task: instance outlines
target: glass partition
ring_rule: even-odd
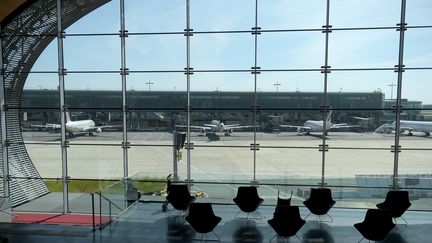
[[[406,29],[397,29],[404,10],[400,1],[350,1],[332,0],[329,6],[323,1],[242,0],[233,2],[228,0],[152,1],[125,0],[125,24],[127,35],[118,34],[122,23],[120,6],[121,0],[108,2],[70,26],[61,41],[41,33],[25,35],[14,33],[9,25],[2,43],[3,47],[6,135],[1,143],[9,147],[8,160],[11,168],[25,170],[20,163],[24,161],[35,167],[35,178],[46,186],[51,194],[41,193],[41,198],[55,196],[55,207],[37,209],[63,211],[63,168],[70,177],[69,192],[71,211],[87,212],[87,205],[80,209],[79,199],[88,200],[86,183],[101,186],[121,180],[101,193],[104,215],[114,215],[128,206],[126,175],[133,175],[133,186],[162,201],[167,176],[171,174],[178,181],[190,183],[192,192],[205,197],[209,201],[232,202],[237,186],[258,184],[260,193],[272,203],[278,192],[287,198],[293,190],[294,206],[309,196],[309,190],[323,182],[332,189],[340,207],[372,207],[385,197],[385,192],[398,186],[409,191],[415,203],[414,209],[431,210],[427,205],[430,190],[427,163],[432,146],[429,137],[431,131],[418,128],[403,121],[425,122],[427,128],[432,120],[432,101],[429,94],[432,65],[430,37],[432,32],[427,13],[432,5],[423,1],[406,3]],[[28,177],[17,169],[10,174],[17,184],[26,184]],[[60,116],[63,110],[68,114],[62,141]],[[64,18],[73,23],[78,16],[64,11]],[[395,145],[400,145],[401,152],[395,157]],[[40,48],[47,46],[44,53],[34,45],[40,42]],[[64,59],[64,67],[59,66],[60,59]],[[323,131],[324,119],[329,126]],[[190,35],[185,34],[188,23]],[[329,31],[325,31],[327,18]]]

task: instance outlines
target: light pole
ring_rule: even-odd
[[[149,93],[151,90],[151,85],[154,84],[153,82],[149,81],[145,83],[149,86],[149,91],[148,89]]]
[[[278,82],[276,82],[276,83],[272,85],[276,86],[276,92],[278,92],[278,88],[281,84]]]
[[[391,99],[393,99],[393,87],[396,87],[396,83],[395,85],[393,82],[389,85],[387,86],[391,87]]]

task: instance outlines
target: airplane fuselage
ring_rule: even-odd
[[[87,129],[91,127],[95,127],[95,124],[93,120],[81,120],[77,121],[70,121],[66,123],[66,131],[70,134],[72,134],[78,132],[87,132],[86,128]]]
[[[225,129],[225,125],[221,122],[217,120],[213,120],[209,123],[213,126],[211,126],[211,130],[209,131],[214,132],[223,132]]]
[[[309,131],[312,132],[321,132],[323,131],[324,123],[323,121],[311,120],[306,120],[303,126],[305,127],[309,127],[310,128]],[[331,124],[330,122],[326,122],[326,130],[329,130],[331,128]]]
[[[426,136],[430,136],[432,132],[432,122],[428,121],[419,121],[401,120],[400,123],[400,129],[401,133],[408,131],[408,135],[413,135],[412,131],[425,133]],[[375,130],[375,132],[380,133],[390,133],[395,130],[396,125],[395,121],[390,124],[389,123],[385,124],[382,125]]]
[[[400,127],[403,129],[407,130],[413,131],[422,132],[429,136],[432,131],[432,122],[428,121],[415,121],[401,120],[400,123]],[[395,121],[391,124],[395,125]],[[411,129],[406,129],[406,128],[410,128]]]

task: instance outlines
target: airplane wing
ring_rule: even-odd
[[[374,119],[371,117],[352,117],[352,118],[363,121],[370,121]]]
[[[287,125],[278,125],[284,128],[296,128],[298,133],[307,133],[311,131],[312,129],[311,127],[307,126],[303,126]]]
[[[215,125],[207,124],[210,126],[190,126],[190,128],[195,129],[200,129],[206,131],[206,130],[210,130],[212,128],[210,127]],[[186,128],[187,128],[187,125],[175,125],[175,127]],[[205,125],[207,125],[206,123]]]
[[[289,125],[278,125],[285,128],[290,128],[305,129],[310,129],[310,127],[301,126]]]
[[[82,130],[85,132],[95,132],[99,133],[103,130],[101,129],[112,128],[124,127],[121,125],[105,125],[101,126],[87,127],[86,127]]]
[[[101,126],[96,126],[95,128],[105,129],[106,128],[114,128],[123,127],[123,125],[105,125]]]
[[[375,133],[391,133],[395,128],[395,126],[391,124],[385,123],[379,127],[375,130]]]
[[[225,125],[225,129],[234,129],[249,128],[257,127],[259,126],[245,125],[241,126],[238,124],[233,124],[229,125]]]
[[[362,127],[359,125],[350,125],[346,123],[341,123],[343,124],[332,124],[330,128],[331,129],[349,128],[351,128]]]
[[[416,131],[416,128],[404,126],[402,127],[401,125],[400,129],[402,133],[406,131],[413,132],[411,131]]]
[[[390,133],[395,130],[395,125],[391,124],[383,124],[374,131],[377,133]],[[406,131],[410,132],[415,131],[416,131],[416,128],[407,126],[401,126],[400,129],[401,133],[405,132]]]
[[[42,128],[58,129],[62,128],[61,127],[61,125],[59,124],[53,124],[37,125],[33,125],[32,123],[31,127]]]

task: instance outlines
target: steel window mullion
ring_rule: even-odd
[[[124,178],[128,178],[128,149],[127,124],[127,114],[128,110],[127,110],[126,87],[127,83],[126,77],[127,73],[126,64],[126,55],[125,44],[126,40],[125,17],[125,6],[124,0],[120,0],[120,22],[121,28],[120,32],[121,44],[121,69],[122,91],[122,103],[123,133],[123,166]]]
[[[401,13],[399,26],[400,30],[399,37],[399,51],[397,69],[398,76],[397,77],[397,86],[396,109],[396,115],[395,134],[394,157],[393,180],[393,185],[392,185],[394,189],[398,188],[397,182],[399,161],[400,143],[400,122],[402,109],[401,105],[402,99],[402,75],[404,71],[403,63],[404,45],[405,24],[406,4],[406,0],[401,0]]]
[[[253,144],[253,179],[252,183],[257,185],[256,174],[256,163],[257,163],[256,159],[256,155],[257,149],[256,150],[257,138],[256,134],[257,130],[256,127],[257,99],[257,79],[258,71],[257,73],[258,63],[258,32],[257,34],[258,28],[258,0],[256,0],[255,3],[255,21],[254,28],[255,32],[254,37],[254,65],[255,71],[253,72],[254,78],[254,92],[253,96],[252,117],[254,129]]]
[[[191,76],[190,67],[191,69],[190,62],[190,34],[191,36],[190,30],[191,32],[190,25],[190,0],[186,0],[186,56],[186,64],[187,98],[187,109],[186,107],[187,115],[187,184],[190,191],[191,187],[191,141],[190,137],[191,133],[191,102],[190,91],[191,93],[190,86],[190,74]]]
[[[66,114],[65,95],[65,83],[64,76],[65,74],[64,69],[63,40],[62,13],[62,0],[57,0],[57,30],[58,62],[59,86],[59,91],[61,122],[61,137],[62,169],[63,191],[63,213],[69,212],[68,187],[68,171],[67,150],[66,129],[66,123],[65,118]]]
[[[330,0],[327,0],[326,9],[326,13],[325,36],[325,57],[323,71],[324,76],[323,89],[323,101],[322,106],[323,118],[323,122],[322,145],[322,149],[320,149],[322,153],[322,157],[321,180],[321,187],[324,187],[325,183],[325,158],[326,160],[325,154],[327,151],[326,146],[326,134],[327,128],[326,130],[327,125],[326,118],[328,112],[327,101],[327,87],[329,68],[328,62],[329,50],[329,44],[330,22]]]

